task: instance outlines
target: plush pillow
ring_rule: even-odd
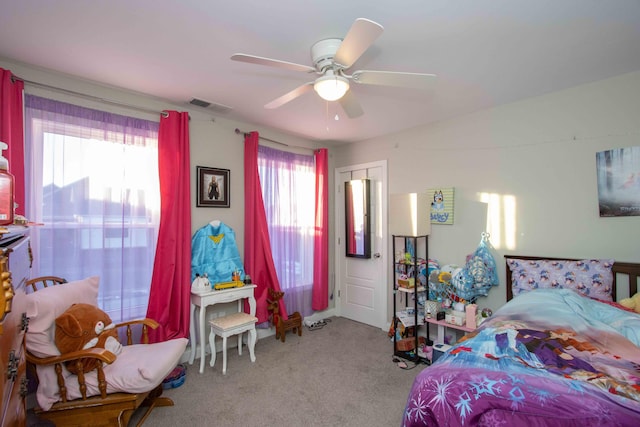
[[[107,393],[121,392],[134,393],[141,393],[152,389],[159,385],[164,379],[176,366],[184,352],[188,341],[186,338],[176,338],[171,340],[152,344],[140,344],[123,347],[121,353],[112,364],[105,365],[104,369],[107,385]],[[52,366],[37,366],[39,384],[36,394],[38,405],[45,411],[50,409],[53,404],[60,400],[56,373]],[[79,399],[82,395],[78,383],[64,366],[61,373],[65,379],[68,400]],[[100,394],[97,372],[95,370],[85,375],[87,397]]]
[[[91,277],[82,280],[70,282],[42,289],[30,294],[25,295],[29,325],[25,338],[26,348],[37,357],[47,357],[61,355],[55,343],[55,320],[74,303],[82,303],[97,305],[99,284],[99,277]]]
[[[177,338],[168,341],[146,345],[142,344],[123,347],[115,362],[104,367],[108,393],[121,392],[138,393],[154,389],[174,369],[184,352],[188,341],[186,338]],[[91,277],[86,279],[46,288],[25,296],[27,303],[27,313],[30,318],[29,328],[25,339],[28,350],[38,357],[44,357],[61,355],[55,343],[55,320],[74,303],[84,303],[97,306],[99,277]],[[57,376],[53,365],[43,366],[37,365],[36,369],[39,382],[36,394],[38,405],[45,411],[50,409],[52,405],[60,400]],[[69,400],[81,398],[82,391],[71,373],[63,365],[62,374],[65,379],[67,396]],[[97,370],[85,374],[87,397],[100,394]]]
[[[512,287],[514,297],[520,294],[534,289],[545,288],[571,289],[589,297],[612,302],[612,292],[613,274],[611,270],[614,263],[614,259],[588,259],[575,261],[571,260],[528,260],[513,258],[506,261],[512,273]]]
[[[633,312],[640,313],[640,293],[636,293],[636,294],[628,298],[625,298],[620,301],[620,306],[625,309]]]
[[[117,355],[122,349],[115,326],[108,314],[93,304],[78,303],[71,306],[55,320],[55,344],[62,355],[76,351],[94,348],[104,348]],[[98,359],[86,358],[81,360],[84,373],[97,368]],[[67,363],[67,369],[72,373],[77,374],[76,362],[72,361]]]

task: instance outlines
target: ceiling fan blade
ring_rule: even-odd
[[[287,103],[313,89],[314,82],[308,82],[289,92],[279,97],[265,105],[264,108],[269,109],[274,109],[279,107]]]
[[[350,68],[381,34],[384,29],[381,25],[373,21],[363,18],[357,18],[343,40],[334,58],[334,62],[338,63],[346,69]]]
[[[354,72],[352,76],[352,81],[361,84],[378,85],[398,87],[422,89],[428,89],[432,88],[437,76],[433,74],[412,73],[400,72],[372,71],[363,70]]]
[[[345,94],[339,101],[343,109],[349,118],[353,119],[362,116],[364,112],[360,104],[351,90],[348,90]]]
[[[304,65],[262,57],[240,53],[236,53],[231,56],[232,60],[236,61],[281,68],[287,69],[295,71],[310,72],[314,72],[317,70],[312,67]]]

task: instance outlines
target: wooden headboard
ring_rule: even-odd
[[[638,289],[638,279],[640,276],[640,263],[614,262],[612,269],[613,274],[612,295],[614,300],[617,300],[617,281],[619,275],[626,276],[628,280],[629,291],[628,296],[631,296],[637,293]],[[512,255],[504,255],[506,260],[514,258],[528,260],[565,260],[576,261],[579,259],[565,258],[559,258]],[[507,301],[511,300],[513,297],[511,282],[512,284],[512,278],[511,271],[507,263],[505,263],[507,296]]]

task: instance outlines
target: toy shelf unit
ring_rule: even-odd
[[[394,314],[393,325],[393,343],[394,355],[409,360],[416,362],[421,360],[428,361],[421,350],[427,342],[427,336],[420,336],[420,327],[424,326],[425,312],[425,302],[427,298],[428,282],[428,236],[415,236],[393,235],[392,239],[393,253],[393,310]]]

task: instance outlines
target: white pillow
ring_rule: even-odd
[[[151,390],[158,386],[177,365],[186,347],[188,340],[184,338],[178,338],[167,341],[151,344],[140,344],[123,347],[121,353],[112,364],[103,366],[107,385],[107,393],[121,392],[140,393]],[[57,383],[57,377],[53,366],[38,366],[37,370],[39,381],[39,385],[36,395],[39,406],[45,411],[50,409],[53,404],[60,400]],[[63,366],[63,373],[67,390],[67,399],[72,400],[81,397],[76,375],[70,373]],[[87,396],[99,395],[97,371],[94,370],[84,375],[87,388]]]
[[[61,355],[55,343],[55,319],[63,313],[74,303],[85,303],[97,306],[99,283],[99,277],[95,276],[84,279],[48,287],[26,295],[27,307],[27,315],[29,319],[29,324],[25,339],[27,350],[38,357],[47,357]]]
[[[137,393],[149,391],[159,385],[176,366],[185,350],[188,339],[178,338],[164,342],[151,344],[141,344],[123,347],[115,362],[104,367],[108,393],[121,392]],[[99,283],[99,277],[91,277],[86,279],[45,288],[25,296],[27,303],[27,314],[30,318],[29,327],[25,338],[27,349],[33,354],[39,357],[47,357],[61,355],[55,344],[55,319],[63,313],[74,303],[85,303],[97,306]],[[37,367],[39,383],[36,395],[39,406],[46,411],[60,399],[54,365]],[[70,401],[81,397],[76,375],[71,374],[63,365],[63,373],[67,389],[67,397]],[[99,395],[99,391],[96,370],[86,373],[87,396]]]

